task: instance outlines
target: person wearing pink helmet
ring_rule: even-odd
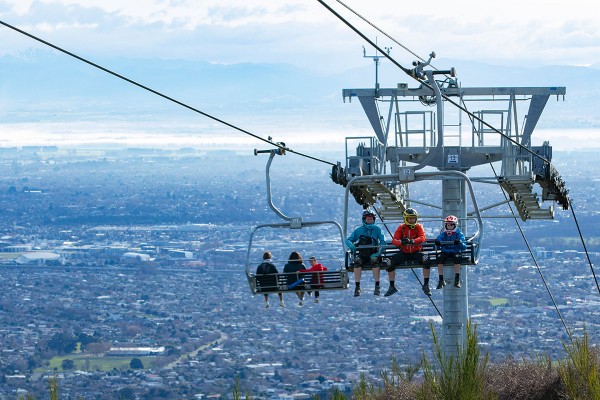
[[[441,289],[447,284],[444,280],[444,262],[448,259],[452,259],[454,263],[454,268],[455,276],[454,287],[461,288],[460,278],[461,258],[461,254],[467,247],[465,237],[458,226],[458,218],[453,215],[448,215],[444,221],[444,226],[435,241],[435,245],[440,248],[440,253],[437,255],[439,280],[436,289]]]

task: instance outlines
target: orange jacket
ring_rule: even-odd
[[[402,224],[398,227],[393,236],[392,244],[396,246],[401,248],[402,252],[407,253],[412,253],[423,250],[420,244],[426,241],[426,238],[424,230],[421,224],[417,223],[414,228],[411,228],[405,224]],[[413,240],[415,244],[409,245],[404,245],[400,242],[402,238],[408,238]]]

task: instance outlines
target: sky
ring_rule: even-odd
[[[206,61],[219,64],[252,63],[286,63],[326,74],[364,66],[373,61],[364,59],[363,55],[372,56],[376,51],[317,0],[0,0],[0,20],[91,60],[126,57]],[[593,0],[505,0],[501,2],[461,0],[451,2],[436,0],[415,3],[384,0],[327,0],[326,3],[382,48],[391,48],[391,56],[407,68],[418,57],[425,58],[434,50],[438,60],[446,58],[494,64],[537,67],[551,65],[592,66],[600,68],[600,30]],[[34,48],[49,50],[45,46],[4,26],[0,26],[0,55],[20,55]],[[53,128],[23,127],[20,137],[29,136],[34,142],[40,130]],[[243,126],[252,131],[253,126]]]
[[[202,60],[219,63],[264,62],[283,62],[324,71],[334,71],[364,64],[362,48],[366,43],[316,0],[44,0],[0,0],[0,20],[87,57],[129,57]],[[505,0],[501,2],[486,2],[467,0],[408,3],[386,0],[346,0],[342,2],[327,0],[328,4],[382,47],[391,47],[391,54],[405,65],[416,58],[401,47],[405,46],[421,58],[435,50],[437,57],[514,65],[600,65],[600,32],[593,0]],[[40,45],[2,26],[0,30],[0,56],[7,53],[15,54]],[[355,14],[359,15],[386,33],[378,32]],[[369,48],[366,55],[375,54]]]

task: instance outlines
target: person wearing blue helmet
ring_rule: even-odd
[[[374,295],[380,295],[380,272],[381,254],[386,244],[384,236],[380,227],[375,224],[376,214],[367,208],[362,215],[362,225],[355,229],[352,233],[346,240],[346,244],[351,253],[352,260],[351,265],[354,271],[355,285],[354,297],[360,296],[362,292],[361,283],[362,269],[363,265],[371,265],[375,282]]]

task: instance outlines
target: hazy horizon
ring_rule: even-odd
[[[162,123],[145,124],[127,123],[122,121],[97,123],[77,122],[0,123],[1,128],[4,133],[0,139],[0,148],[31,146],[55,146],[63,148],[91,147],[98,148],[120,148],[133,147],[171,149],[189,147],[201,150],[220,150],[229,149],[238,151],[246,149],[261,148],[269,145],[242,132],[227,128],[204,128],[196,129],[192,123],[183,125]],[[315,149],[322,150],[337,149],[344,152],[345,137],[372,136],[371,132],[357,130],[353,132],[341,129],[333,130],[306,131],[298,127],[287,132],[266,132],[242,126],[241,128],[263,137],[272,136],[274,142],[284,142],[289,148],[306,150]],[[532,145],[537,146],[548,140],[555,151],[587,151],[600,148],[600,128],[591,128],[585,129],[574,128],[570,129],[537,129],[532,136]]]

